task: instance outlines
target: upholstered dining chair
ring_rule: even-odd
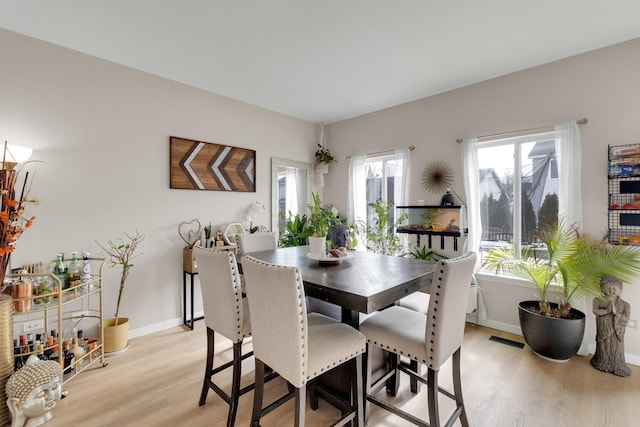
[[[318,313],[307,313],[304,286],[298,268],[282,266],[266,263],[246,254],[242,260],[246,288],[253,325],[253,344],[255,360],[255,390],[251,426],[260,426],[260,418],[291,398],[295,396],[295,426],[304,426],[307,385],[321,374],[347,362],[352,362],[351,395],[348,402],[336,397],[326,399],[331,403],[339,407],[343,416],[335,425],[343,425],[352,422],[359,427],[364,425],[364,407],[362,357],[366,346],[365,337],[353,327]],[[264,387],[263,376],[265,363],[287,381],[292,391],[264,408],[262,407]],[[316,384],[316,391],[325,396],[328,391]]]
[[[367,338],[368,347],[378,346],[397,356],[404,356],[410,360],[427,366],[427,379],[423,378],[418,371],[400,363],[392,364],[392,369],[373,384],[370,384],[371,368],[367,366],[367,409],[371,402],[417,425],[437,427],[441,425],[440,420],[438,400],[438,391],[455,401],[456,407],[444,425],[451,425],[458,417],[463,427],[469,425],[463,402],[460,367],[460,355],[464,334],[467,301],[472,279],[476,257],[474,251],[459,257],[438,261],[431,287],[431,294],[426,315],[402,306],[396,305],[386,309],[368,318],[361,323],[360,330]],[[397,376],[401,371],[427,385],[429,421],[420,420],[415,416],[378,399],[375,395],[393,375]],[[453,393],[438,386],[438,374],[441,366],[452,357]]]
[[[242,354],[243,339],[251,335],[251,329],[247,299],[242,297],[239,274],[235,256],[231,251],[217,251],[199,246],[195,246],[193,252],[198,268],[203,300],[204,316],[207,332],[207,352],[205,373],[199,403],[200,407],[205,404],[209,389],[214,390],[229,406],[227,421],[227,427],[234,425],[240,396],[253,389],[253,384],[240,388],[241,370],[241,362],[252,355],[252,351]],[[231,340],[233,344],[233,360],[214,368],[215,340],[215,332]],[[231,391],[227,393],[213,381],[213,376],[229,367],[233,368]],[[271,379],[275,375],[269,375],[267,380]]]
[[[250,234],[244,233],[238,235],[238,243],[239,253],[244,255],[248,253],[269,250],[273,250],[277,248],[277,241],[278,237],[276,233],[270,232],[266,232],[262,233],[256,233]]]

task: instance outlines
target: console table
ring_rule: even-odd
[[[193,258],[192,250],[186,247],[183,251],[183,324],[193,331],[195,321],[201,320],[205,317],[203,316],[194,317],[194,276],[198,274],[197,266]],[[231,251],[237,255],[237,244],[232,244],[210,248],[216,251]],[[187,318],[187,275],[190,275],[190,290],[189,294],[190,306],[189,310],[190,316]]]

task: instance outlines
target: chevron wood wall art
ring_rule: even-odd
[[[186,189],[224,191],[255,192],[255,151],[242,148],[192,140],[171,136],[170,141],[170,189]]]

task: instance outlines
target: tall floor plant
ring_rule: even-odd
[[[605,275],[614,275],[624,282],[629,283],[640,274],[640,247],[613,245],[603,241],[596,241],[579,232],[575,224],[570,224],[562,219],[555,223],[551,224],[539,233],[540,240],[546,245],[549,257],[543,258],[533,255],[529,248],[524,248],[520,254],[516,252],[513,245],[503,246],[490,251],[484,265],[498,273],[505,273],[526,279],[533,283],[537,288],[540,313],[550,317],[568,318],[571,308],[571,300],[575,297],[596,296],[601,294],[599,283]],[[553,284],[561,287],[562,295],[556,309],[553,307],[548,298],[548,291]]]

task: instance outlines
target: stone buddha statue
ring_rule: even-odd
[[[61,368],[60,364],[54,361],[41,361],[36,358],[30,358],[25,366],[13,373],[7,382],[5,388],[7,399],[7,404],[12,416],[12,422],[11,427],[30,427],[39,426],[52,418],[52,410],[60,400],[62,393],[61,377],[60,376]]]

